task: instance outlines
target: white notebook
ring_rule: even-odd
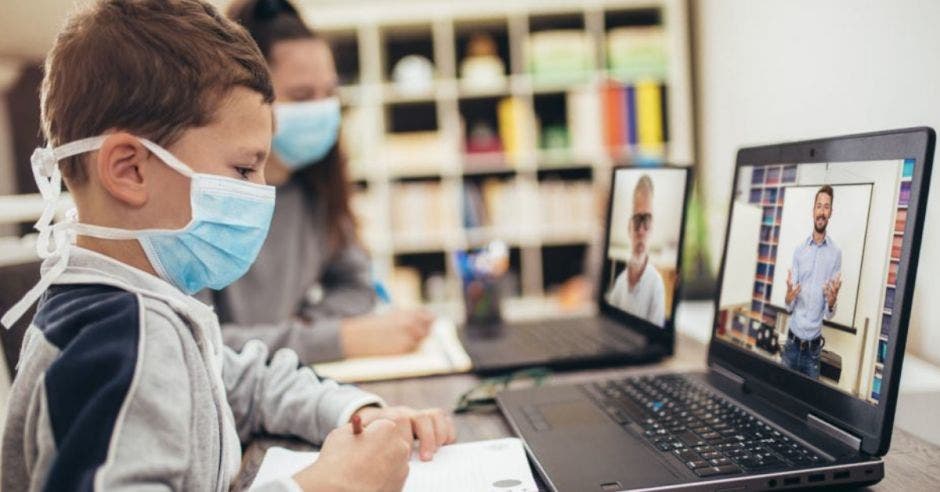
[[[408,354],[387,356],[364,357],[314,365],[314,369],[320,376],[345,383],[364,382],[466,372],[471,369],[471,359],[463,347],[457,335],[456,327],[453,322],[444,318],[437,318],[433,324],[429,334],[416,351]]]
[[[516,438],[500,439],[450,445],[440,448],[431,461],[423,462],[413,455],[408,476],[403,491],[408,492],[438,492],[442,491],[457,492],[497,491],[504,492],[537,492],[537,486],[528,464],[522,442]],[[285,477],[290,477],[317,460],[319,452],[298,452],[279,447],[271,447],[266,453],[251,488]]]

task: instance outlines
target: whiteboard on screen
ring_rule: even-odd
[[[735,200],[733,204],[732,217],[728,239],[726,243],[726,257],[719,300],[719,304],[721,309],[736,305],[745,305],[749,306],[753,297],[754,286],[755,266],[758,261],[758,248],[754,246],[759,242],[762,211],[760,206],[746,203]]]
[[[842,284],[837,301],[836,316],[829,322],[853,329],[860,275],[869,218],[872,184],[852,184],[848,185],[831,185],[834,191],[833,210],[826,232],[842,252]],[[794,250],[813,233],[813,211],[815,196],[821,184],[809,186],[793,186],[785,188],[784,199],[771,296],[771,304],[780,308],[785,308],[786,284],[787,274],[791,267]]]

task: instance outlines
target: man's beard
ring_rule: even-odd
[[[818,220],[814,222],[814,227],[816,232],[821,234],[825,232],[827,228],[828,224],[828,221],[825,221],[821,227],[818,224]]]

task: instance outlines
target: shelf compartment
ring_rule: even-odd
[[[457,75],[461,91],[471,94],[477,92],[507,91],[507,78],[511,69],[509,34],[507,18],[498,18],[484,19],[462,19],[454,22],[454,31],[455,51],[458,71]]]

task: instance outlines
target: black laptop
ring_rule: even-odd
[[[935,136],[933,129],[918,128],[740,149],[735,176],[706,373],[656,374],[572,385],[503,392],[497,402],[516,433],[523,438],[538,471],[553,490],[573,491],[654,490],[765,490],[876,483],[885,475],[882,457],[889,449],[926,207]]]
[[[690,169],[675,167],[615,167],[612,173],[610,197],[606,221],[603,272],[596,297],[598,315],[579,318],[541,319],[536,321],[468,323],[459,331],[461,340],[472,361],[473,372],[495,373],[533,366],[546,366],[559,369],[652,362],[672,353],[674,341],[673,321],[679,286],[683,230],[690,179]]]

